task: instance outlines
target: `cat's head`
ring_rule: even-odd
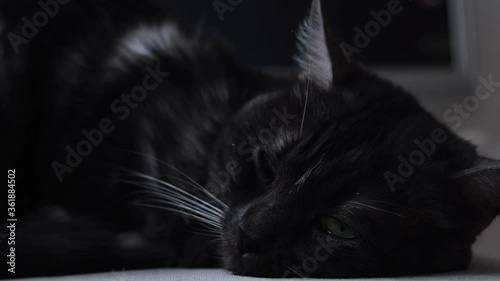
[[[223,222],[221,249],[225,267],[236,274],[279,277],[305,276],[320,277],[350,277],[428,273],[462,269],[468,265],[471,254],[470,247],[478,234],[488,226],[500,210],[500,164],[477,156],[473,146],[461,139],[436,120],[402,89],[346,61],[331,28],[323,15],[320,1],[314,0],[310,13],[299,35],[300,53],[298,57],[300,72],[286,89],[257,96],[241,109],[220,141],[215,159],[211,165],[210,177],[224,187],[219,195],[230,207]]]

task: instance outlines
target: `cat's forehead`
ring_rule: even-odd
[[[342,120],[330,120],[314,127],[304,129],[301,138],[290,144],[291,148],[282,160],[283,171],[288,180],[288,186],[304,187],[312,186],[331,191],[333,187],[351,185],[361,185],[367,190],[375,190],[392,191],[386,180],[385,173],[392,171],[398,174],[398,169],[402,162],[410,161],[419,147],[418,143],[433,141],[432,136],[437,136],[435,131],[430,131],[428,135],[430,140],[426,139],[426,128],[419,131],[412,130],[404,123],[398,126],[381,125],[377,127],[376,122],[372,123],[367,120],[350,120],[346,118]],[[443,163],[433,155],[424,155],[424,164],[418,165],[418,169],[410,180],[404,181],[404,186],[409,186],[435,169]],[[445,130],[441,131],[438,127],[441,133],[445,135]],[[423,152],[418,151],[418,157]],[[442,141],[442,135],[438,141]]]

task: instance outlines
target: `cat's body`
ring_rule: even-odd
[[[470,259],[470,245],[498,212],[498,173],[491,168],[465,172],[463,178],[484,170],[488,181],[483,195],[469,191],[473,177],[457,181],[454,177],[479,162],[474,147],[456,136],[437,122],[406,92],[356,66],[343,63],[334,41],[325,30],[319,1],[314,1],[310,17],[300,34],[299,76],[284,81],[251,72],[235,63],[224,46],[207,31],[183,27],[163,11],[144,3],[121,3],[121,9],[113,9],[114,1],[70,1],[31,42],[19,46],[20,52],[7,61],[14,73],[13,77],[25,77],[23,81],[9,88],[10,94],[30,97],[35,123],[29,122],[36,133],[18,133],[33,138],[22,165],[32,166],[34,186],[19,199],[24,216],[19,219],[18,238],[19,276],[28,275],[77,273],[104,270],[155,267],[224,267],[237,274],[277,277],[299,275],[326,277],[401,275],[456,270],[466,267]],[[436,129],[443,140],[410,177],[394,187],[387,182],[387,172],[397,172],[401,156],[408,157],[416,149],[415,140],[433,139]],[[333,216],[352,228],[356,235],[348,239],[338,239],[320,223],[325,216]],[[301,267],[303,260],[315,255],[317,246],[328,243],[328,257],[309,273]],[[210,235],[196,234],[201,225],[208,225]],[[130,203],[170,208],[170,212]],[[11,97],[12,113],[19,102]],[[198,185],[205,187],[212,195],[207,195]],[[22,15],[35,13],[23,8]],[[140,99],[129,98],[133,92]]]
[[[61,7],[61,11],[30,43],[19,46],[20,53],[11,57],[14,61],[26,55],[28,72],[16,74],[27,78],[21,86],[28,84],[27,96],[13,112],[20,113],[34,103],[34,118],[26,121],[38,133],[25,147],[35,146],[36,157],[29,153],[32,160],[24,165],[34,167],[36,179],[30,193],[20,197],[19,212],[29,213],[27,217],[19,219],[18,240],[18,264],[27,266],[17,274],[59,274],[100,270],[162,266],[216,266],[212,247],[206,243],[209,239],[192,233],[197,231],[182,218],[149,208],[132,205],[141,194],[130,195],[132,191],[143,191],[119,180],[126,169],[158,176],[182,176],[153,159],[138,154],[150,155],[178,168],[202,184],[209,160],[217,136],[233,114],[256,91],[249,85],[240,88],[238,75],[229,77],[228,73],[235,74],[243,70],[235,65],[224,49],[209,35],[197,30],[183,30],[175,20],[145,3],[120,3],[120,9],[115,9],[116,2],[107,4],[102,1],[75,1]],[[85,129],[96,138],[102,133],[103,142],[98,145],[92,144],[92,153],[82,159],[72,172],[61,172],[59,179],[52,164],[57,162],[68,167],[66,145],[77,151],[79,142],[89,140],[81,131]],[[147,97],[141,102],[121,100],[122,93],[130,96],[135,86],[144,86],[145,76],[152,77],[146,81],[154,90],[147,90]],[[116,129],[111,133],[100,132],[100,122],[107,117]],[[139,239],[138,246],[121,246],[128,237],[133,240]],[[70,223],[60,222],[55,214],[67,214]],[[143,54],[144,50],[156,52],[159,56],[151,58]],[[27,177],[26,170],[18,169],[18,178]],[[173,179],[172,183],[190,189],[188,185]],[[138,31],[146,36],[134,37]],[[144,40],[142,46],[133,40]],[[22,14],[31,15],[27,8]]]

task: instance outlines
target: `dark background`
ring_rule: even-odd
[[[309,7],[311,0],[244,0],[230,12],[224,12],[224,21],[221,21],[215,9],[213,0],[151,0],[172,8],[176,14],[189,23],[196,24],[203,19],[205,25],[215,29],[231,42],[235,51],[242,62],[255,66],[287,66],[293,64],[291,59],[295,49],[295,33]],[[394,15],[389,25],[381,30],[380,34],[372,40],[369,46],[363,49],[357,58],[366,64],[383,65],[450,65],[450,57],[448,21],[446,0],[399,0],[404,10],[399,15]],[[331,0],[324,2],[333,7],[328,10],[332,22],[343,31],[343,41],[353,45],[354,33],[353,28],[357,26],[363,29],[373,18],[369,11],[385,9],[391,0]],[[220,0],[221,3],[229,3],[229,0]]]

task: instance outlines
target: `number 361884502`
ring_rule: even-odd
[[[16,173],[15,169],[13,170],[8,170],[8,206],[9,217],[15,217],[15,181]]]

